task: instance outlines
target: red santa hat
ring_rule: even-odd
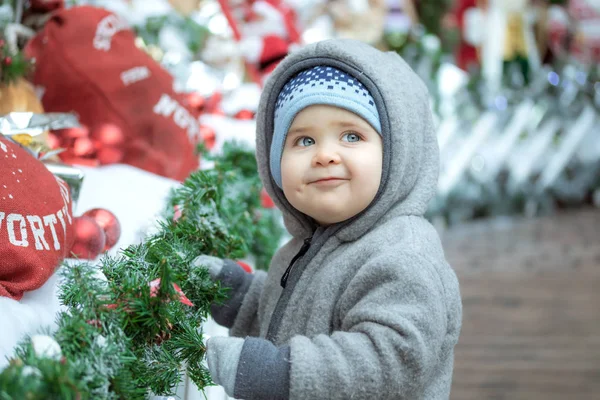
[[[283,38],[277,35],[267,35],[263,37],[250,37],[242,39],[240,45],[244,58],[249,62],[256,65],[259,71],[262,75],[270,73],[277,65],[290,51],[290,43]]]
[[[21,299],[23,293],[40,288],[53,274],[63,259],[67,256],[72,244],[73,237],[72,228],[72,208],[70,192],[67,184],[55,176],[37,159],[12,141],[0,136],[0,229],[0,296],[8,297],[17,300]]]

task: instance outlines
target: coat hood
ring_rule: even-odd
[[[439,166],[439,152],[429,102],[429,95],[423,82],[397,53],[380,51],[362,42],[345,39],[333,39],[310,44],[287,56],[277,67],[267,81],[262,94],[257,115],[256,156],[261,179],[266,190],[283,213],[285,226],[293,237],[304,238],[310,236],[317,227],[312,219],[294,208],[286,199],[283,192],[274,181],[269,168],[269,156],[274,127],[274,115],[276,99],[284,84],[298,72],[317,65],[332,66],[349,74],[358,80],[369,90],[376,104],[381,124],[384,152],[381,185],[373,201],[364,211],[352,218],[334,225],[336,236],[343,241],[355,240],[372,228],[380,220],[403,215],[423,215],[436,190]]]

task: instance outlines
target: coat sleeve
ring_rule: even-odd
[[[312,338],[297,336],[291,339],[290,370],[290,399],[352,399],[367,398],[388,399],[421,398],[425,387],[438,366],[447,332],[448,321],[444,284],[433,264],[419,256],[400,256],[394,255],[394,265],[380,257],[363,266],[352,279],[337,304],[339,329],[329,336],[319,335]]]

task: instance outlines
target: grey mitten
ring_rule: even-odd
[[[203,266],[208,269],[211,279],[216,280],[221,272],[226,261],[217,257],[205,255],[200,255],[193,260],[191,264],[195,267],[199,267]]]
[[[215,281],[219,281],[222,287],[229,289],[228,295],[228,299],[221,304],[213,304],[211,307],[211,314],[214,320],[219,324],[228,328],[232,327],[242,303],[243,299],[249,288],[253,278],[252,274],[245,272],[243,268],[234,261],[206,255],[201,255],[192,261],[193,267],[208,269],[211,279]]]

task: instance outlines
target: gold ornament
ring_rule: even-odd
[[[12,83],[0,83],[0,115],[5,115],[14,112],[23,112],[44,113],[43,105],[37,96],[33,87],[28,81],[23,78],[19,78]],[[26,133],[13,135],[12,138],[23,146],[35,148],[47,148],[48,131],[34,137]]]

